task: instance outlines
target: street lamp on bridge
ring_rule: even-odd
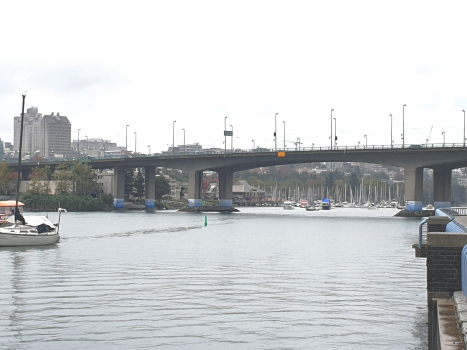
[[[393,131],[392,133],[393,129],[393,121],[392,114],[390,114],[391,120],[391,148],[393,148]]]
[[[364,135],[366,144],[365,146],[365,149],[367,149],[367,135],[366,134]]]
[[[252,140],[253,146],[253,151],[255,148],[255,140],[254,139]]]
[[[138,133],[134,132],[135,136],[135,145],[134,152],[136,155],[137,145],[137,134]]]
[[[335,125],[334,134],[334,147],[336,150],[337,142],[337,134],[336,130],[337,126],[336,118],[332,118],[334,119],[334,127]]]
[[[298,151],[300,151],[300,146],[301,142],[300,141],[300,137],[298,137],[297,140],[298,147]]]
[[[276,113],[275,116],[275,130],[274,134],[275,146],[275,151],[277,151],[277,117],[278,113]]]
[[[233,125],[230,125],[230,126],[232,130],[230,131],[232,131],[231,142],[231,150],[233,153]]]
[[[360,142],[361,141],[357,141],[358,143],[357,149],[358,147],[359,149]]]
[[[174,142],[174,132],[175,134],[174,130],[174,126],[176,122],[176,120],[174,120],[173,123],[173,146],[172,144],[173,152],[173,156],[174,154],[175,145]]]
[[[86,155],[88,158],[89,154],[89,149],[88,136],[85,136],[87,140],[86,149]]]
[[[226,152],[226,123],[227,115],[224,119],[224,135],[225,139],[224,143],[225,147],[225,154]]]
[[[402,136],[403,146],[402,148],[406,147],[405,146],[405,108],[406,104],[404,104],[403,107],[403,131]]]
[[[185,136],[185,130],[183,127],[182,129],[184,133],[184,138],[183,141],[184,139],[183,143],[184,147],[184,152],[186,152]]]
[[[125,155],[127,155],[127,130],[129,125],[126,125],[126,144],[125,151]]]
[[[78,129],[78,145],[77,149],[78,153],[78,158],[80,158],[80,154],[79,143],[80,139],[79,141],[80,138],[79,133],[81,129]]]
[[[443,138],[443,147],[445,147],[445,131],[442,132]]]
[[[286,140],[285,135],[286,125],[285,121],[283,121],[284,127],[284,152],[286,149]]]
[[[148,145],[147,148],[148,146],[148,155],[152,154],[151,153],[151,148],[150,147],[152,146]]]
[[[333,116],[332,118],[332,113],[334,110],[335,109],[331,109],[331,138],[330,136],[331,142],[331,151],[332,149],[333,140],[332,137],[332,122]]]

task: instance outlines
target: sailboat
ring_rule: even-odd
[[[56,225],[46,217],[42,216],[28,216],[24,217],[19,210],[19,189],[21,168],[23,127],[24,117],[24,111],[25,95],[23,95],[20,136],[19,155],[17,174],[16,199],[14,212],[0,227],[0,246],[38,246],[55,244],[60,241],[59,228],[61,213],[67,210],[60,208],[58,209],[59,217],[59,221]]]

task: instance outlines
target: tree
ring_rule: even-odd
[[[467,196],[465,187],[459,184],[458,183],[458,182],[454,180],[451,184],[451,200],[453,204],[453,206],[459,206],[467,202]]]
[[[97,184],[97,180],[96,175],[92,169],[92,167],[86,163],[77,161],[71,168],[74,186],[74,190],[76,195],[81,196],[87,196],[99,189],[99,185]]]
[[[125,177],[124,194],[127,195],[128,195],[133,192],[134,182],[134,170],[131,168],[126,168],[125,171]]]
[[[7,195],[9,191],[11,191],[14,185],[14,182],[13,173],[10,169],[8,163],[5,161],[0,164],[0,194]]]
[[[62,163],[57,167],[52,176],[57,182],[57,186],[54,194],[66,194],[72,192],[73,180],[73,175],[71,169],[71,165],[68,163]]]
[[[32,193],[41,194],[46,194],[50,193],[50,188],[49,181],[51,173],[50,166],[46,166],[41,168],[37,167],[33,168],[30,177],[32,181],[28,191]]]
[[[352,172],[349,179],[349,184],[351,188],[354,188],[358,186],[359,185],[359,181],[357,176],[356,173],[354,173]]]
[[[144,196],[145,192],[145,180],[143,176],[142,175],[141,171],[138,171],[136,178],[134,181],[134,185],[136,197],[137,196],[139,200],[140,198],[140,197]]]
[[[160,199],[165,195],[169,193],[170,193],[171,189],[169,184],[167,180],[166,180],[164,176],[156,176],[155,183],[155,197],[156,199]]]

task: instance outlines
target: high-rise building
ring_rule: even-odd
[[[55,116],[53,112],[51,115],[46,115],[42,118],[43,142],[44,145],[42,155],[45,157],[64,157],[71,156],[71,124],[66,116],[61,116],[58,112]]]
[[[34,154],[34,153],[42,150],[42,137],[41,128],[42,114],[38,112],[38,107],[32,107],[27,109],[27,113],[24,113],[23,128],[22,150],[23,154]],[[14,151],[19,151],[20,140],[21,122],[21,118],[18,116],[14,118]]]

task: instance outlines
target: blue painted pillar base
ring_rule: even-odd
[[[201,207],[203,206],[202,199],[188,199],[188,203],[189,207]]]
[[[154,211],[156,206],[155,205],[155,199],[145,199],[145,207],[146,211]]]
[[[226,207],[231,207],[233,206],[233,202],[232,199],[219,199],[219,206]]]
[[[422,201],[408,201],[408,203],[406,207],[406,210],[413,211],[422,211]]]
[[[447,202],[435,201],[434,204],[435,209],[448,208],[452,207],[451,206],[451,202]]]
[[[114,208],[117,209],[124,209],[125,205],[124,204],[124,199],[122,198],[115,198],[114,201]]]

